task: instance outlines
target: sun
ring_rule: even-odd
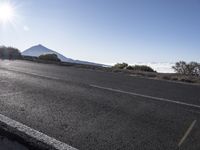
[[[12,21],[12,20],[14,16],[14,9],[11,4],[7,3],[3,3],[5,4],[0,4],[0,22],[5,22]]]

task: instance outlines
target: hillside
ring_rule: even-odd
[[[67,62],[80,64],[93,65],[98,66],[102,66],[102,64],[99,64],[91,62],[84,61],[78,60],[74,60],[70,58],[68,58],[59,53],[44,46],[40,44],[35,46],[34,46],[22,52],[22,55],[25,56],[30,56],[39,57],[40,55],[47,54],[51,54],[53,53],[57,55],[59,59],[63,62]]]
[[[34,46],[22,52],[22,55],[27,56],[33,56],[38,57],[43,54],[49,54],[53,53],[57,55],[60,60],[64,62],[73,62],[73,60],[69,58],[66,58],[66,57],[62,55],[57,52],[47,48],[42,45],[39,44],[39,45]]]

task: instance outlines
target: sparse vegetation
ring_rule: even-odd
[[[175,72],[182,75],[191,76],[195,76],[200,77],[200,63],[194,62],[187,63],[184,61],[180,61],[176,63],[175,66],[171,67],[175,70]]]
[[[125,69],[129,66],[128,65],[127,63],[118,63],[114,65],[113,68],[118,69]]]
[[[128,63],[118,63],[114,65],[113,68],[116,69],[122,69],[131,70],[145,72],[155,72],[151,67],[144,65],[136,65],[132,66],[127,64]]]
[[[128,70],[134,70],[134,67],[129,65],[125,68]]]
[[[8,47],[2,46],[0,48],[0,58],[3,59],[21,59],[22,57],[20,51],[17,49],[12,47]]]
[[[40,55],[38,58],[41,60],[50,61],[61,62],[61,61],[56,54],[43,54],[45,55]]]
[[[151,67],[144,65],[129,65],[126,63],[118,63],[111,68],[110,68],[112,72],[118,72],[130,74],[133,76],[138,76],[150,78],[155,79],[161,80],[159,79],[177,82],[198,83],[199,85],[200,83],[200,64],[196,62],[191,62],[187,64],[186,62],[180,61],[181,62],[177,62],[173,68],[174,68],[176,73],[158,73],[151,68]]]
[[[129,65],[126,63],[118,63],[114,65],[114,66],[110,68],[98,67],[83,65],[79,65],[80,67],[98,69],[106,71],[118,72],[122,73],[126,73],[130,74],[134,76],[139,76],[156,79],[161,79],[173,81],[184,82],[192,83],[196,83],[200,84],[200,63],[194,62],[187,63],[184,61],[179,61],[173,66],[172,67],[175,71],[177,73],[158,73],[151,68],[151,67],[144,65]],[[77,66],[78,65],[68,63],[66,62],[61,62],[61,61],[56,54],[47,54],[41,55],[38,57],[26,56],[22,56],[20,52],[17,48],[1,46],[0,49],[0,59],[21,59],[45,63],[56,63],[56,64],[69,66],[73,65]]]
[[[151,67],[144,65],[134,65],[136,66],[132,66],[133,70],[141,71],[148,72],[155,72]]]

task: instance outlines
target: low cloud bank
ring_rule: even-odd
[[[130,65],[146,65],[151,67],[158,72],[163,73],[174,73],[174,70],[172,68],[173,65],[174,67],[175,63],[169,62],[137,62]]]

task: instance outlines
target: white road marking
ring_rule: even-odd
[[[106,90],[120,93],[127,94],[140,97],[151,99],[158,101],[169,102],[167,103],[172,103],[180,105],[187,106],[200,109],[200,105],[193,104],[179,101],[172,100],[164,98],[156,97],[142,94],[131,92],[124,91],[122,90],[116,89],[105,87],[100,86],[96,85],[90,84],[90,86],[96,88]]]
[[[43,144],[47,145],[49,149],[64,150],[77,150],[77,149],[72,147],[67,144],[57,140],[42,133],[27,126],[21,123],[7,117],[1,114],[0,115],[0,128],[4,129],[9,132],[10,132],[19,136],[27,142],[31,142],[33,144],[43,143]]]
[[[179,143],[178,144],[179,148],[180,147],[188,136],[192,130],[195,124],[196,124],[196,120],[194,120],[186,131],[184,135],[181,139]]]
[[[90,84],[91,87],[107,90],[121,93],[137,96],[146,98],[155,100],[160,101],[172,103],[182,105],[191,107],[200,109],[200,105],[193,104],[179,101],[172,100],[164,98],[156,97],[142,94],[131,92],[124,91],[122,90],[116,89],[105,87],[100,86],[92,84]],[[61,79],[56,77],[46,76],[34,73],[26,72],[21,71],[12,69],[2,68],[3,69],[10,71],[18,72],[20,73],[27,74],[40,77],[50,79],[57,80],[61,80]]]

